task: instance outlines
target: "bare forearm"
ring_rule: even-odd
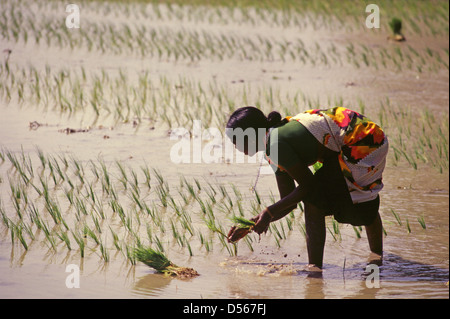
[[[252,220],[255,221],[254,231],[260,234],[266,231],[270,223],[284,217],[296,207],[296,205],[306,197],[308,190],[312,189],[311,185],[314,183],[312,174],[307,165],[306,165],[301,162],[298,163],[290,167],[286,174],[277,174],[277,181],[281,199],[277,202],[263,210],[263,211]],[[299,185],[303,185],[295,187],[295,181]]]
[[[294,189],[294,190],[274,204],[268,207],[268,209],[273,221],[277,220],[282,218],[291,212],[296,206],[305,196],[305,189],[299,186]]]

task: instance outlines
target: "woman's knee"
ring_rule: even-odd
[[[304,207],[305,215],[308,215],[308,217],[313,217],[311,218],[318,217],[325,217],[325,212],[321,209],[317,207],[317,206],[313,204],[308,202],[304,202]]]

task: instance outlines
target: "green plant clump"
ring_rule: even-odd
[[[150,248],[139,247],[135,249],[134,253],[137,260],[156,270],[157,272],[165,274],[170,276],[174,276],[182,278],[191,278],[199,275],[198,272],[191,268],[181,267],[174,264],[161,252]]]
[[[394,35],[395,34],[401,34],[402,24],[402,20],[398,18],[394,17],[389,23],[389,25]]]

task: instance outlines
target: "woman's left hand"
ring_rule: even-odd
[[[251,220],[255,222],[255,226],[254,224],[253,229],[256,233],[260,234],[267,231],[267,230],[272,219],[271,215],[270,214],[266,208],[259,214],[255,217],[251,219]]]

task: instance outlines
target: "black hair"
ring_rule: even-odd
[[[268,129],[270,128],[279,126],[283,124],[285,120],[283,120],[279,112],[273,111],[266,117],[262,111],[255,107],[251,106],[246,106],[248,107],[243,107],[236,110],[230,116],[226,127],[234,129],[237,128],[241,128],[244,130],[248,128],[255,128],[253,129],[264,128]]]

